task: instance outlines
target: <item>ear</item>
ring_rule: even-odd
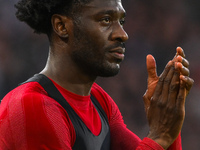
[[[52,27],[55,33],[59,36],[63,38],[68,38],[69,35],[68,34],[69,29],[70,25],[70,19],[68,17],[56,14],[54,14],[51,19]]]

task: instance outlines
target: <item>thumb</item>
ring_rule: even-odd
[[[146,63],[148,75],[148,81],[152,82],[151,81],[151,80],[157,78],[156,63],[156,62],[153,56],[149,54],[150,55],[147,55],[146,59]]]
[[[147,89],[143,97],[144,102],[145,106],[145,110],[147,114],[148,113],[148,109],[150,105],[150,100],[154,92],[155,86],[156,88],[157,81],[158,75],[157,77],[156,66],[156,62],[153,56],[151,55],[147,55],[146,59],[146,63],[147,67],[148,77],[147,82],[148,80]]]

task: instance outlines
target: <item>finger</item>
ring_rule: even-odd
[[[181,74],[185,76],[189,76],[190,72],[188,68],[184,67],[180,62],[176,62],[175,64],[175,68],[178,69]]]
[[[146,61],[148,76],[148,80],[151,79],[157,78],[156,66],[156,62],[153,56],[149,54],[148,56],[147,54]]]
[[[145,95],[143,97],[145,112],[147,113],[150,105],[150,100],[145,92]]]
[[[164,79],[167,75],[173,65],[173,61],[169,61],[165,67],[164,71],[163,71],[159,77],[159,78],[163,78],[161,80],[163,79],[164,81]]]
[[[187,76],[181,75],[180,74],[180,79],[185,83],[185,87],[187,91],[187,95],[188,94],[194,83],[194,80],[191,78]]]
[[[183,57],[184,58],[185,58],[185,54],[183,49],[181,47],[177,47],[176,49],[177,53],[176,52],[177,56],[179,55]]]
[[[151,103],[149,101],[151,97],[148,95],[148,88],[143,96],[143,100],[145,105],[145,107],[149,105]]]
[[[156,86],[158,79],[157,73],[156,70],[156,63],[154,57],[151,55],[147,55],[146,60],[147,69],[148,75],[148,80],[147,78],[148,83],[147,90],[145,94],[143,100],[144,98],[144,103],[148,106],[150,102],[149,102],[152,96]],[[152,88],[153,87],[155,88]]]
[[[153,100],[158,99],[162,91],[163,84],[164,80],[171,68],[173,64],[173,62],[171,61],[169,61],[165,68],[163,72],[159,77],[159,80],[156,87],[155,91],[153,95]]]
[[[173,75],[170,85],[169,89],[168,104],[169,108],[168,106],[169,110],[171,108],[173,108],[173,107],[176,103],[177,96],[179,91],[180,83],[180,75],[179,71],[175,69]]]
[[[177,62],[181,62],[183,65],[184,66],[188,68],[189,67],[189,63],[188,60],[179,55],[180,56],[177,56],[176,60]]]
[[[182,62],[182,59],[179,58],[177,61],[177,57],[179,56],[183,58],[185,57],[185,55],[183,49],[181,47],[177,47],[176,49],[176,53],[173,59],[171,60],[174,62],[178,61],[181,62]]]
[[[182,109],[181,110],[184,108],[186,95],[186,83],[184,82],[180,82],[180,86],[179,91],[176,102],[176,106],[178,109],[178,110]]]
[[[163,85],[161,98],[159,99],[160,101],[159,103],[162,105],[166,105],[167,101],[168,101],[168,97],[169,91],[170,91],[172,87],[171,88],[171,84],[174,84],[175,81],[179,80],[179,75],[176,75],[174,76],[175,69],[174,66],[172,66],[169,71],[167,75],[164,80]]]

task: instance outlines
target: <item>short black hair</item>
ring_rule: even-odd
[[[49,35],[51,31],[52,26],[51,25],[51,18],[53,14],[60,14],[65,15],[70,17],[76,10],[74,9],[78,8],[75,6],[80,6],[87,3],[91,1],[92,0],[20,0],[15,6],[16,10],[17,8],[16,16],[19,20],[24,22],[26,23],[33,29],[35,33],[43,33]]]

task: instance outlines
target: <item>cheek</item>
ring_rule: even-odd
[[[87,38],[86,36],[87,42],[92,49],[94,49],[94,51],[98,53],[102,53],[105,52],[106,47],[108,46],[108,40],[106,36],[107,35],[102,33],[96,32],[90,32],[92,33],[88,33]]]
[[[109,33],[110,31],[104,27],[100,26],[99,25],[98,23],[94,23],[92,26],[92,28],[87,28],[87,32],[86,34],[92,38],[94,41],[95,39],[94,43],[99,44],[100,46],[104,45],[102,46],[106,46],[108,42],[110,33]]]
[[[75,28],[74,33],[74,37],[76,41],[74,44],[75,47],[81,51],[83,51],[80,53],[86,53],[84,54],[93,57],[90,59],[104,59],[106,51],[106,47],[109,47],[108,32],[104,32],[100,29],[96,27],[98,26],[96,24],[91,28],[83,26]]]
[[[101,33],[99,34],[95,34],[95,37],[94,35],[92,39],[93,41],[93,46],[95,47],[96,51],[100,51],[98,53],[104,54],[105,52],[106,54],[107,49],[105,48],[109,47],[109,42],[107,36],[107,34]]]
[[[108,43],[111,30],[105,27],[100,26],[98,22],[88,21],[87,20],[88,24],[82,24],[81,26],[79,25],[77,26],[79,31],[85,39],[85,40],[89,40],[88,44],[89,43],[90,44],[97,45],[94,47],[98,47],[97,46],[101,48],[109,46],[108,45]],[[84,22],[86,22],[85,20]]]

